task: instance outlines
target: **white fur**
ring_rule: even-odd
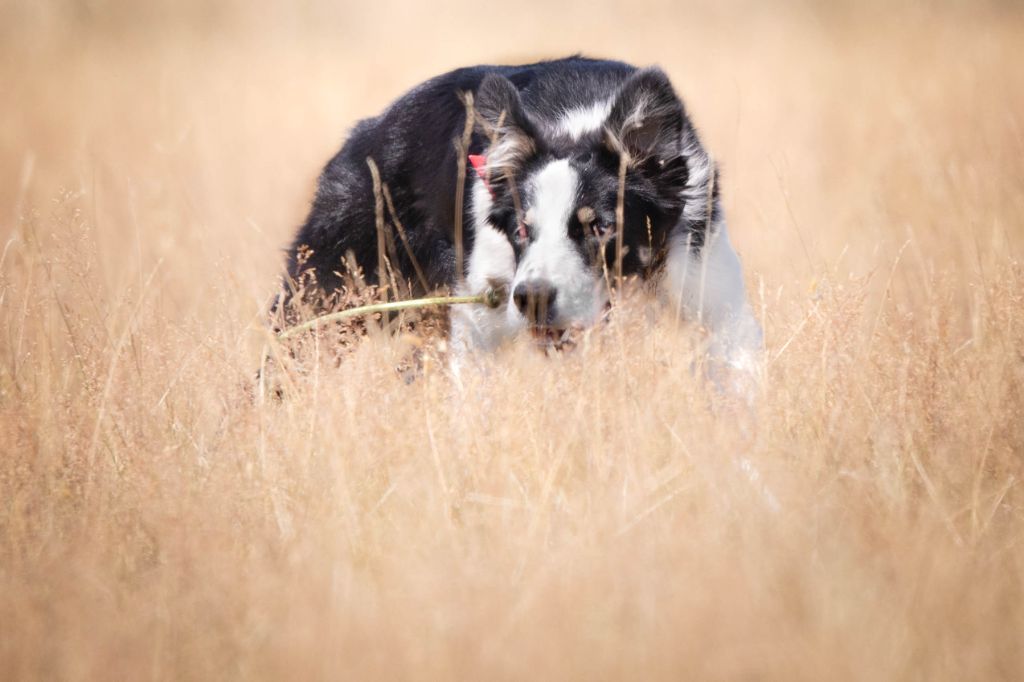
[[[574,140],[578,140],[586,134],[599,129],[603,126],[611,108],[611,101],[594,102],[589,106],[572,109],[566,112],[559,121],[556,129],[558,133],[570,136]]]
[[[710,156],[704,149],[695,134],[688,129],[684,134],[682,145],[683,156],[687,159],[688,173],[687,183],[683,193],[685,201],[683,218],[689,222],[707,222],[708,195],[712,190],[712,164]]]
[[[678,313],[705,326],[710,334],[708,354],[712,363],[753,375],[756,371],[762,343],[761,329],[748,303],[740,261],[731,244],[724,221],[718,221],[712,225],[698,256],[694,255],[684,237],[675,236],[670,243],[664,279],[667,292]]]
[[[481,180],[476,179],[473,186],[472,203],[472,215],[474,235],[474,247],[469,255],[466,277],[460,290],[462,294],[478,294],[493,286],[504,286],[510,289],[515,273],[515,261],[513,249],[507,237],[488,222],[488,216],[492,202],[489,192]],[[504,306],[494,309],[478,305],[453,306],[452,319],[452,341],[458,354],[473,348],[492,350],[525,327],[525,320],[508,314]]]
[[[531,200],[529,211],[533,241],[525,248],[512,286],[533,280],[543,280],[553,285],[556,292],[553,325],[557,327],[584,326],[592,324],[602,309],[606,299],[601,279],[584,261],[568,234],[568,223],[579,193],[579,175],[564,158],[547,164],[531,178],[527,190]],[[521,318],[513,303],[508,310],[511,316]]]

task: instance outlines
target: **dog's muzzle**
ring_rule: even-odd
[[[552,284],[545,280],[528,280],[517,285],[513,292],[513,300],[517,308],[531,326],[543,328],[549,327],[555,318],[556,290]]]

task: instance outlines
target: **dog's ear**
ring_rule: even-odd
[[[605,124],[605,143],[613,151],[628,154],[632,165],[644,165],[651,161],[664,165],[677,159],[681,153],[681,135],[685,118],[683,106],[665,73],[658,68],[647,68],[636,72],[623,84],[617,94]]]
[[[487,153],[487,167],[489,172],[512,173],[537,151],[535,128],[523,108],[518,90],[510,80],[496,73],[490,73],[484,77],[475,95],[476,128],[479,133],[490,141]]]

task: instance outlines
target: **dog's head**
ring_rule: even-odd
[[[488,222],[506,235],[513,246],[516,264],[511,290],[510,314],[520,316],[537,330],[551,331],[592,324],[607,303],[607,284],[617,279],[619,258],[624,277],[658,266],[671,228],[681,217],[688,174],[682,139],[686,122],[683,106],[665,74],[656,68],[637,71],[607,100],[551,118],[530,114],[513,84],[501,75],[489,74],[478,89],[475,103],[478,129],[488,140],[486,169],[491,198]],[[622,208],[621,257],[617,248],[618,208]]]

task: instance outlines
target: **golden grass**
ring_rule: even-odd
[[[1024,21],[1010,6],[948,3],[839,7],[645,3],[487,8],[480,4],[430,6],[293,4],[23,3],[0,8],[0,676],[6,679],[1020,679],[1024,672],[1024,271],[1019,261],[1024,233]],[[724,169],[726,207],[766,335],[768,367],[753,415],[706,394],[689,370],[698,338],[638,299],[576,351],[550,360],[520,346],[501,353],[458,392],[435,364],[409,385],[395,371],[410,342],[375,334],[339,366],[314,363],[283,402],[251,400],[247,392],[266,337],[261,321],[288,241],[304,214],[316,173],[352,123],[424,77],[461,63],[529,59],[577,50],[665,66]]]

